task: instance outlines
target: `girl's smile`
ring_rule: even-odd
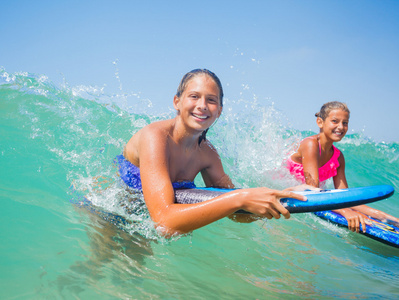
[[[348,130],[349,117],[349,113],[340,109],[332,110],[324,121],[319,117],[317,121],[319,127],[327,138],[329,138],[335,142],[341,140],[346,134]]]

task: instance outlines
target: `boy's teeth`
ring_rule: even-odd
[[[193,114],[194,116],[199,118],[201,119],[205,119],[208,117],[204,116],[200,116],[195,114]]]

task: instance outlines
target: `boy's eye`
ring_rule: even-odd
[[[210,98],[207,100],[211,103],[217,103],[217,99],[211,98]]]

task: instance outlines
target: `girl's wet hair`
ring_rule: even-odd
[[[181,97],[181,96],[185,90],[190,80],[199,75],[206,75],[213,79],[214,81],[217,85],[219,90],[219,94],[220,104],[223,108],[223,95],[224,97],[222,85],[218,77],[212,72],[206,69],[194,69],[184,75],[178,87],[176,94],[177,97]],[[206,128],[208,129],[204,130],[199,138],[198,142],[199,146],[203,140],[206,140],[206,134],[210,128]]]
[[[337,101],[331,101],[333,102],[328,102],[324,104],[323,105],[320,110],[320,111],[315,114],[316,117],[320,117],[323,120],[325,120],[333,109],[334,110],[340,109],[343,111],[348,113],[348,115],[350,115],[350,111],[345,103],[344,103]]]

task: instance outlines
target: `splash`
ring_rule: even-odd
[[[34,190],[39,189],[46,190],[58,187],[63,191],[58,193],[66,202],[72,198],[70,188],[104,212],[120,216],[128,221],[122,227],[128,232],[159,239],[147,212],[141,195],[135,193],[121,184],[113,160],[115,156],[121,153],[125,144],[135,132],[152,122],[174,116],[173,112],[162,115],[153,115],[148,111],[149,107],[134,93],[121,93],[117,95],[107,95],[105,88],[80,86],[71,88],[66,85],[58,88],[44,76],[25,73],[10,74],[0,68],[0,97],[1,101],[0,120],[2,137],[0,162],[10,172],[1,175],[1,185],[4,190],[18,190],[20,174],[41,174],[25,184]],[[273,188],[283,188],[297,184],[284,167],[284,161],[295,150],[302,139],[314,133],[298,131],[292,128],[282,112],[277,110],[272,102],[259,100],[245,84],[238,99],[226,99],[223,113],[218,121],[210,130],[208,136],[219,152],[226,171],[238,187],[252,187],[265,186]],[[350,186],[362,186],[378,184],[390,184],[399,189],[398,160],[398,143],[376,143],[360,134],[346,136],[337,146],[345,154],[347,175]],[[65,207],[49,199],[21,196],[19,201],[60,210]],[[199,186],[203,185],[202,179],[198,176],[194,182]]]

